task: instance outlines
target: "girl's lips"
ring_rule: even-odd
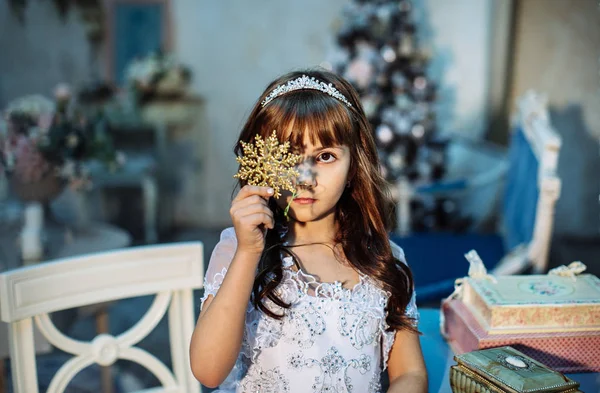
[[[311,204],[315,202],[316,200],[317,199],[307,198],[296,198],[292,201],[295,203],[302,204]]]

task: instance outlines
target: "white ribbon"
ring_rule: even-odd
[[[496,279],[493,275],[488,274],[485,266],[481,258],[475,250],[470,250],[465,256],[469,263],[468,278],[479,280],[482,279],[488,280],[494,283],[498,283]],[[447,339],[448,338],[445,326],[445,321],[443,308],[446,303],[453,299],[458,299],[462,298],[463,290],[463,285],[467,277],[455,279],[454,290],[452,294],[442,301],[442,309],[440,313],[440,331],[442,336]]]
[[[576,275],[580,274],[587,269],[586,265],[579,261],[574,261],[567,266],[563,265],[552,269],[548,272],[548,275],[553,275],[565,277],[571,277],[572,281],[576,281]]]

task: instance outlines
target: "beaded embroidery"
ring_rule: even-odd
[[[280,320],[266,316],[249,302],[247,307],[246,324],[240,355],[232,372],[218,392],[303,392],[308,391],[353,392],[380,392],[380,373],[386,367],[389,354],[395,338],[395,331],[387,332],[386,310],[389,295],[368,277],[361,275],[358,283],[351,288],[345,288],[339,282],[329,283],[318,282],[315,277],[293,268],[292,259],[282,257],[283,278],[276,290],[279,297],[292,307],[285,309],[266,299],[264,305],[277,314],[284,316]],[[209,272],[205,286],[207,294],[216,294],[228,270],[216,264]],[[413,297],[406,311],[408,316],[418,317]],[[230,247],[233,253],[236,247]]]

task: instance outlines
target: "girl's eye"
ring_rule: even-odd
[[[336,158],[333,154],[326,152],[324,152],[317,157],[317,161],[327,163],[333,162]]]

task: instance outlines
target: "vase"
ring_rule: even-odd
[[[67,184],[64,179],[55,175],[51,172],[47,172],[39,181],[31,182],[23,182],[19,177],[14,175],[9,177],[9,184],[10,192],[25,206],[35,203],[39,203],[43,207],[44,225],[47,227],[64,227],[64,225],[57,220],[52,211],[51,204],[64,190]]]
[[[33,182],[25,182],[13,174],[8,177],[9,191],[22,205],[23,219],[23,224],[19,234],[19,244],[21,261],[25,265],[38,262],[46,257],[48,249],[51,243],[64,238],[68,227],[55,217],[50,205],[64,190],[67,183],[63,178],[57,176],[52,172],[47,172],[40,180]],[[32,216],[38,217],[32,220]]]
[[[33,182],[23,182],[16,176],[11,176],[9,181],[10,187],[15,196],[23,202],[38,202],[43,205],[47,205],[54,199],[64,190],[66,183],[63,179],[50,172],[42,177],[39,181]]]

